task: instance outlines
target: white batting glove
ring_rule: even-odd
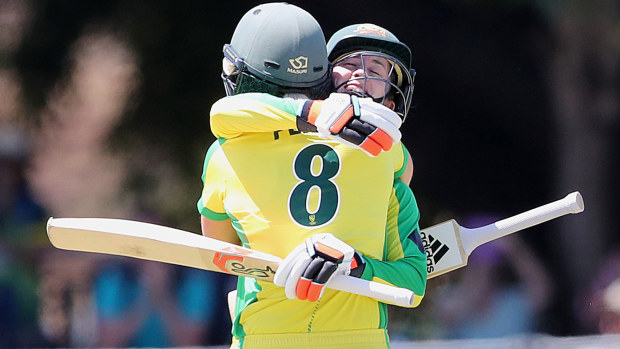
[[[326,285],[334,275],[350,275],[360,277],[365,266],[362,256],[350,246],[333,235],[328,233],[314,235],[298,246],[285,258],[278,268],[274,277],[274,282],[277,286],[284,287],[287,298],[314,301],[320,299],[323,294]]]
[[[298,127],[300,131],[313,132],[318,132],[321,137],[332,139],[363,150],[371,156],[377,156],[383,151],[387,151],[401,139],[401,133],[399,129],[402,124],[400,117],[392,110],[374,101],[370,98],[360,98],[356,96],[343,93],[332,93],[328,98],[322,101],[306,101],[298,113]]]

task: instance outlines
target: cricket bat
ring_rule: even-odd
[[[276,256],[214,239],[186,231],[154,224],[128,220],[105,218],[50,218],[47,223],[47,232],[52,245],[61,249],[125,256],[174,264],[242,276],[246,276],[271,282],[282,259]],[[408,307],[413,306],[414,296],[411,290],[343,275],[336,275],[325,287],[369,297],[391,304]]]
[[[282,259],[276,256],[210,238],[186,231],[148,223],[127,220],[104,218],[50,218],[47,224],[48,237],[55,247],[62,249],[118,255],[163,262],[243,276],[247,276],[266,281],[271,281]],[[570,213],[578,213],[584,210],[583,200],[579,192],[574,192],[559,200],[483,227],[471,229],[460,226],[455,220],[446,221],[421,231],[422,243],[426,251],[428,278],[435,277],[466,265],[468,257],[475,248],[487,242]],[[337,276],[325,286],[333,289],[366,296],[399,306],[412,306],[414,299],[414,293],[406,289],[346,276]]]
[[[545,222],[567,214],[581,213],[584,209],[583,198],[579,192],[574,192],[569,194],[564,198],[479,228],[470,229],[461,226],[453,219],[433,226],[420,232],[421,239],[427,255],[427,266],[428,278],[432,278],[462,267],[466,265],[469,255],[480,245],[513,233]]]

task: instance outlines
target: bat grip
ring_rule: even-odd
[[[349,276],[340,275],[336,275],[329,282],[326,287],[336,290],[352,293],[372,298],[387,303],[404,307],[412,307],[414,303],[414,293],[408,289],[402,288]]]
[[[584,208],[583,198],[579,192],[574,192],[569,194],[564,198],[530,210],[522,213],[479,228],[470,229],[462,227],[463,235],[468,235],[468,242],[463,241],[464,249],[467,255],[468,255],[477,247],[485,243],[521,230],[540,224],[567,214],[583,212]]]

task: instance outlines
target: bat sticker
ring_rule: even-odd
[[[245,275],[250,276],[254,278],[266,278],[275,275],[275,270],[268,266],[264,269],[256,268],[246,268],[242,263],[234,262],[230,264],[233,268],[229,271],[236,273]]]
[[[236,255],[221,253],[223,252],[216,252],[214,255],[213,259],[213,263],[224,272],[229,272],[232,270],[227,269],[226,265],[228,260],[233,260],[241,262],[243,262],[244,258],[244,257]]]

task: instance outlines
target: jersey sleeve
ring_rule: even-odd
[[[226,97],[219,100],[213,104],[210,113],[210,125],[212,133],[219,138],[232,138],[240,136],[244,133],[271,132],[280,130],[293,129],[297,128],[297,113],[303,104],[304,100],[297,100],[286,98],[281,98],[263,93],[246,93]]]
[[[226,174],[220,163],[215,160],[220,149],[221,143],[225,140],[216,140],[211,146],[207,152],[204,163],[202,176],[203,188],[201,196],[197,203],[197,208],[201,215],[214,220],[224,220],[229,218],[225,211],[223,202],[225,191],[224,181],[226,177]]]
[[[394,178],[398,178],[402,176],[406,169],[406,167],[409,157],[409,153],[407,149],[404,144],[401,142],[394,146],[392,152],[393,156],[395,156]]]
[[[419,219],[420,215],[414,195],[409,187],[398,178],[394,184],[388,209],[385,250],[382,260],[365,257],[367,265],[362,277],[363,279],[376,281],[408,289],[414,292],[415,296],[413,308],[419,305],[425,293],[427,277],[426,256],[419,233]]]

